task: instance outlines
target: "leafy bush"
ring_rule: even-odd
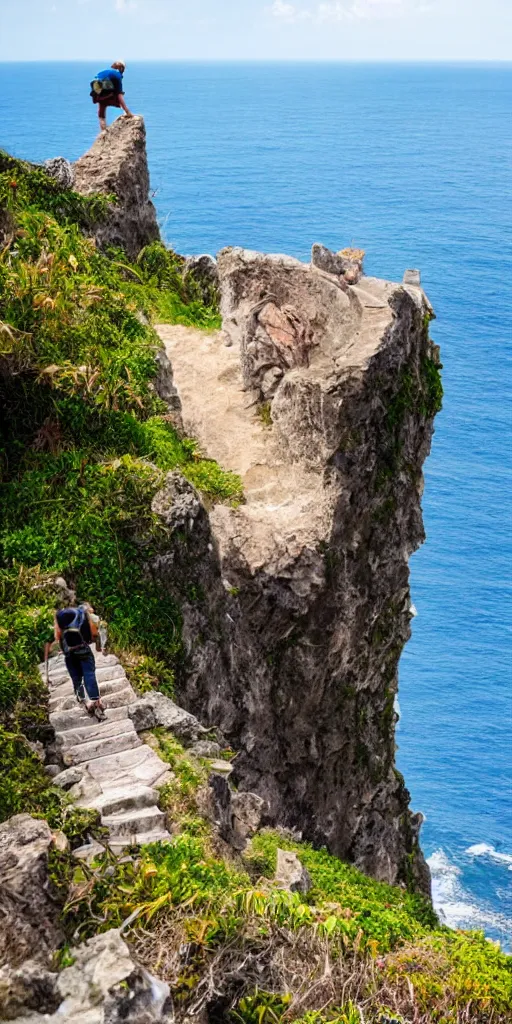
[[[55,593],[52,587],[52,577],[41,574],[38,567],[31,569],[16,564],[12,569],[0,569],[0,712],[14,708],[23,689],[25,698],[25,717],[31,719],[33,724],[47,720],[47,691],[37,669],[43,647],[51,631]]]
[[[274,832],[264,831],[254,837],[247,860],[254,870],[269,878],[274,876],[278,848],[295,851],[312,879],[312,886],[306,901],[316,906],[328,903],[333,910],[325,930],[333,932],[340,930],[355,939],[360,929],[364,934],[366,943],[375,951],[385,952],[397,943],[423,934],[425,928],[435,928],[438,922],[430,903],[419,895],[413,895],[402,889],[378,882],[323,850],[314,850],[309,844],[293,842]]]
[[[210,329],[220,328],[221,321],[218,309],[218,297],[211,288],[207,306],[203,300],[199,289],[191,274],[183,275],[185,260],[158,242],[153,242],[142,250],[137,261],[144,285],[144,291],[152,312],[159,320]]]
[[[13,212],[32,207],[50,213],[60,222],[68,220],[84,227],[90,227],[105,217],[110,204],[115,202],[115,197],[96,194],[89,196],[83,196],[69,189],[65,189],[41,167],[34,166],[14,158],[0,149],[0,207],[5,206]]]

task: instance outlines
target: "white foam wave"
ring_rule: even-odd
[[[505,916],[476,903],[460,882],[461,869],[451,861],[443,849],[438,849],[428,859],[432,877],[432,892],[434,906],[442,922],[453,929],[463,928],[484,931],[499,939],[505,949],[510,946],[512,931],[512,921]]]
[[[395,727],[396,731],[398,731],[400,727],[400,723],[401,713],[400,705],[397,697],[395,694],[394,703],[394,711],[397,716],[396,726]]]
[[[508,866],[508,870],[512,870],[512,855],[497,851],[491,844],[481,843],[469,847],[465,852],[469,855],[475,857],[487,857],[495,862],[505,864]]]

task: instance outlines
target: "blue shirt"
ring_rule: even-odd
[[[109,69],[101,71],[97,74],[96,78],[100,80],[109,79],[112,83],[112,90],[118,95],[123,93],[123,75],[118,69],[109,68]]]

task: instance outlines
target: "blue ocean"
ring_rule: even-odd
[[[412,807],[424,811],[423,845],[432,869],[436,907],[449,925],[480,928],[509,947],[512,930],[512,800],[511,485],[512,211],[512,65],[388,65],[297,63],[134,63],[125,74],[126,99],[133,112],[145,114],[154,197],[165,240],[182,253],[215,252],[229,243],[308,259],[312,242],[320,241],[335,249],[353,244],[366,249],[366,272],[400,281],[405,268],[417,266],[437,314],[431,333],[443,352],[445,397],[425,475],[424,516],[428,540],[411,561],[412,600],[418,612],[400,670],[398,762],[412,793]],[[96,115],[88,95],[90,78],[105,64],[105,56],[87,64],[0,64],[0,145],[19,156],[39,160],[60,154],[74,160],[90,146],[96,133]]]

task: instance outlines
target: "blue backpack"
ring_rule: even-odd
[[[81,606],[73,610],[75,615],[71,622],[65,627],[61,629],[61,638],[62,648],[65,655],[73,653],[86,653],[89,649],[89,643],[82,633],[82,629],[87,620],[87,614],[85,609]]]

